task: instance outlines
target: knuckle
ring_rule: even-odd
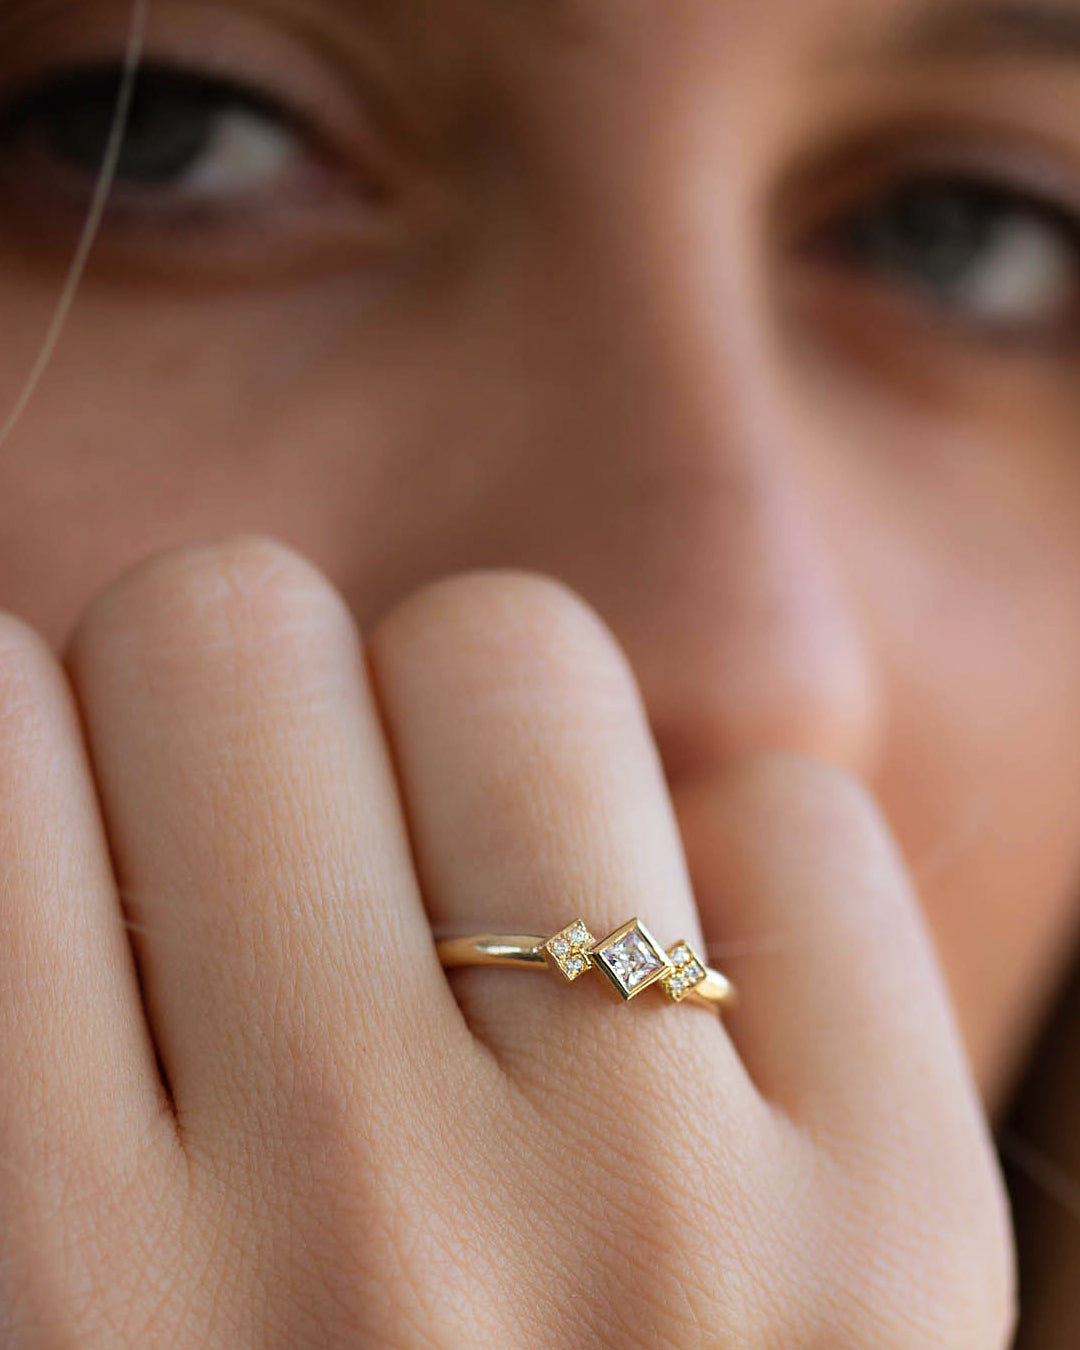
[[[848,1242],[849,1250],[858,1249],[859,1261],[844,1263],[851,1272],[843,1321],[856,1329],[850,1345],[876,1344],[883,1350],[913,1350],[930,1344],[943,1350],[1006,1350],[1014,1334],[1017,1315],[1014,1251],[1005,1203],[998,1186],[991,1183],[953,1198],[952,1204],[925,1202],[908,1208],[906,1217],[889,1224],[880,1215],[873,1224],[873,1237],[865,1237],[870,1225],[863,1224],[863,1241]],[[836,1346],[835,1327],[827,1342]]]
[[[40,711],[49,694],[55,692],[61,680],[58,664],[44,639],[22,621],[8,614],[0,614],[0,742],[9,743],[13,737],[21,741],[40,724]]]
[[[995,1204],[988,1195],[985,1202],[946,1226],[929,1248],[932,1260],[923,1259],[919,1266],[923,1287],[929,1289],[941,1329],[941,1345],[949,1347],[976,1347],[980,1350],[1004,1350],[1011,1341],[1016,1312],[1013,1247],[1002,1204]]]
[[[403,601],[380,624],[371,639],[375,655],[388,656],[396,667],[405,661],[467,669],[472,680],[527,691],[541,684],[547,691],[564,687],[578,695],[589,688],[626,693],[636,687],[628,664],[611,632],[586,602],[560,581],[537,574],[515,571],[469,573],[434,582]]]
[[[120,1323],[132,1325],[155,1306],[172,1279],[173,1259],[163,1259],[163,1234],[168,1231],[176,1170],[173,1149],[158,1134],[116,1157],[91,1157],[91,1150],[53,1145],[57,1158],[52,1168],[21,1169],[16,1183],[8,1183],[0,1199],[0,1343],[5,1347],[76,1346],[85,1348],[157,1342],[116,1334]]]
[[[916,1223],[917,1244],[909,1241],[909,1248],[916,1253],[916,1272],[941,1325],[942,1346],[1002,1350],[1009,1344],[1016,1314],[1015,1254],[1008,1203],[998,1166],[988,1141],[975,1141],[964,1163],[955,1166],[952,1190],[925,1195]]]
[[[63,893],[63,879],[71,873],[67,863],[68,840],[53,816],[57,804],[67,805],[73,788],[71,765],[78,746],[79,729],[63,672],[45,641],[21,621],[0,614],[0,822],[0,924],[3,930],[3,980],[10,1011],[17,989],[19,1018],[46,1006],[46,1000],[55,993],[43,978],[43,934],[51,931],[50,908]],[[12,1107],[8,1094],[0,1093],[0,1157]],[[30,1065],[19,1063],[11,1045],[3,1068],[9,1075],[31,1072]]]
[[[344,601],[317,569],[288,547],[262,536],[241,536],[206,545],[186,546],[155,557],[126,572],[91,603],[74,632],[68,658],[78,672],[93,664],[129,664],[148,654],[183,671],[193,663],[201,668],[207,661],[227,664],[272,652],[278,657],[299,659],[311,642],[334,632],[354,631]]]

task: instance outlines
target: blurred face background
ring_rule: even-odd
[[[363,624],[422,581],[467,567],[521,566],[561,577],[599,610],[630,654],[679,808],[739,754],[769,747],[813,753],[855,770],[878,792],[919,883],[981,1080],[991,1102],[1008,1087],[1072,950],[1080,875],[1080,6],[902,0],[154,0],[110,197],[61,342],[33,399],[0,450],[0,601],[60,644],[89,597],[129,563],[172,543],[237,531],[271,532],[307,553],[343,590]],[[56,307],[108,142],[133,18],[129,0],[0,0],[0,415],[15,405]],[[693,811],[681,809],[690,866],[696,857]]]

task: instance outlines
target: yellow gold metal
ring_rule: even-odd
[[[624,924],[597,944],[592,953],[593,959],[620,997],[628,1002],[656,982],[664,980],[671,971],[671,965],[662,947],[639,919],[635,918]]]
[[[707,979],[707,967],[686,941],[680,941],[668,949],[667,953],[672,969],[664,980],[665,991],[673,1001],[680,1002]]]
[[[437,949],[442,965],[447,968],[475,966],[495,966],[532,969],[549,969],[543,949],[546,940],[543,936],[482,934],[473,936],[447,939],[437,942]]]
[[[568,982],[573,982],[592,967],[592,948],[596,941],[582,919],[577,919],[544,943],[543,950],[552,967]]]
[[[660,984],[671,1001],[693,1003],[723,1013],[735,1004],[735,987],[721,973],[708,967],[686,942],[678,942],[665,951],[641,921],[634,918],[598,942],[579,918],[551,937],[527,934],[480,934],[441,940],[435,945],[444,968],[497,967],[551,971],[570,983],[591,968],[600,971],[622,999],[628,1001],[655,984]],[[582,960],[582,967],[565,967],[576,959]]]

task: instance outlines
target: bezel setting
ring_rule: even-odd
[[[672,965],[665,951],[641,920],[635,917],[596,944],[591,953],[592,960],[604,974],[622,999],[628,1001],[670,974]]]

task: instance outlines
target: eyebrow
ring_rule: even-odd
[[[1080,60],[1080,5],[1063,0],[959,0],[955,4],[932,0],[931,8],[901,31],[891,47],[902,55],[918,59],[948,56],[1033,56]]]

